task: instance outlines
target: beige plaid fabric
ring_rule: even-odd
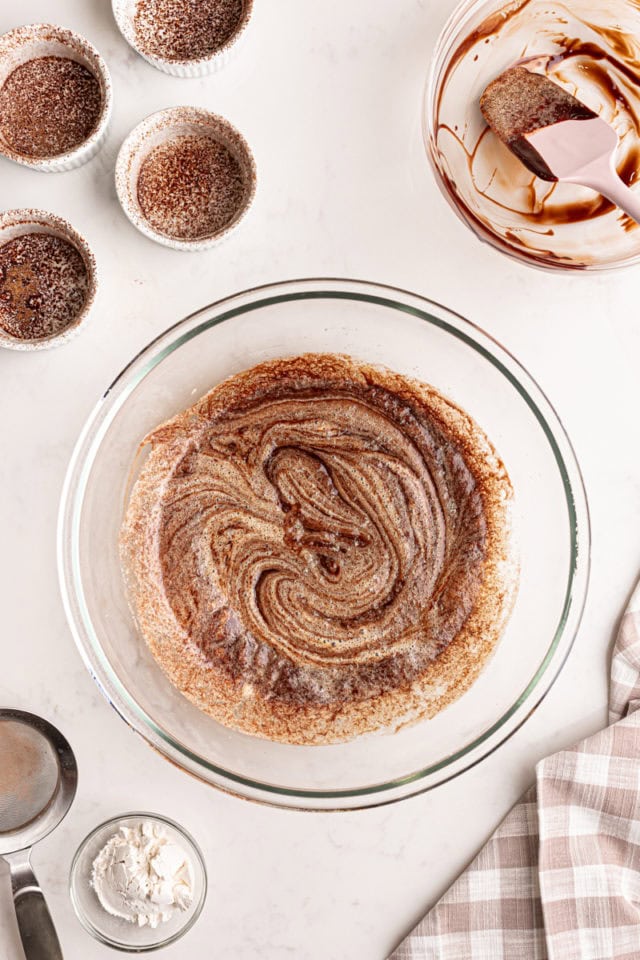
[[[396,951],[389,960],[626,960],[640,960],[640,590],[638,586],[623,619],[612,658],[610,693],[610,726],[573,747],[543,760],[536,769],[536,782],[505,819],[472,863]]]

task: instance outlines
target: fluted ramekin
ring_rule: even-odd
[[[135,17],[138,0],[112,0],[113,14],[119,29],[125,39],[136,52],[154,67],[173,76],[185,78],[198,78],[215,73],[233,57],[246,33],[246,29],[252,16],[254,0],[243,0],[243,13],[236,29],[223,45],[207,56],[190,59],[167,59],[145,52],[138,42],[135,27]]]
[[[256,165],[248,143],[239,131],[226,119],[202,108],[180,106],[159,111],[147,117],[133,129],[122,144],[117,160],[115,173],[116,191],[124,212],[134,226],[152,240],[177,250],[192,251],[204,250],[220,243],[244,218],[254,199],[257,180]],[[211,235],[194,239],[181,239],[170,236],[155,229],[144,216],[138,198],[137,186],[140,169],[148,154],[158,145],[183,135],[204,135],[223,143],[236,159],[240,167],[245,187],[243,202],[233,219]]]
[[[51,213],[35,209],[14,209],[0,213],[0,246],[20,236],[31,233],[45,233],[64,239],[73,246],[81,256],[87,271],[88,281],[87,295],[81,308],[72,322],[59,333],[45,338],[26,340],[15,338],[0,328],[0,347],[21,351],[29,351],[42,350],[61,345],[75,336],[86,321],[95,297],[98,283],[96,262],[93,253],[84,238],[65,220]]]
[[[86,140],[70,151],[51,157],[30,157],[19,154],[5,141],[0,130],[0,154],[18,163],[43,172],[59,172],[79,167],[92,158],[98,151],[104,142],[112,110],[112,86],[109,71],[105,62],[93,45],[79,34],[52,24],[31,24],[18,27],[0,36],[0,88],[16,67],[33,59],[48,56],[67,57],[82,64],[94,75],[100,86],[102,106],[98,125]]]

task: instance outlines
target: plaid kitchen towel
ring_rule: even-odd
[[[612,657],[610,688],[610,726],[573,747],[544,759],[536,768],[536,784],[520,800],[467,869],[399,947],[389,960],[640,960],[640,590],[638,586],[622,621]]]

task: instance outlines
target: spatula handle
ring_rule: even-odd
[[[12,892],[18,927],[25,955],[28,960],[63,960],[63,955],[51,916],[41,889],[30,865],[28,851],[5,856],[10,868]]]
[[[617,173],[612,163],[604,161],[600,165],[593,165],[586,175],[575,181],[592,188],[600,193],[615,204],[636,222],[640,224],[640,194],[626,186]]]
[[[611,200],[635,221],[640,224],[640,197],[636,192],[631,189],[616,175],[612,178],[611,185],[607,187],[606,192],[603,187],[600,192]]]

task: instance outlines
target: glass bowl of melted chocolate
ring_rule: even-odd
[[[620,138],[615,161],[620,178],[634,190],[640,167],[640,7],[632,0],[581,0],[549,4],[541,0],[464,0],[444,28],[435,51],[425,96],[423,122],[426,150],[442,191],[458,215],[482,239],[520,261],[554,269],[607,269],[635,263],[640,259],[640,227],[621,210],[594,190],[574,184],[550,182],[533,175],[489,129],[480,111],[480,98],[487,85],[509,67],[522,65],[549,78],[611,124]]]
[[[60,513],[58,562],[67,614],[83,658],[102,691],[125,720],[174,764],[216,786],[254,800],[309,809],[345,809],[389,803],[432,788],[482,760],[520,726],[546,694],[567,657],[580,619],[588,577],[589,537],[587,505],[577,463],[557,415],[526,371],[489,336],[441,306],[397,289],[353,281],[319,280],[277,284],[233,296],[178,323],[139,354],[104,394],[78,442],[66,480]]]

